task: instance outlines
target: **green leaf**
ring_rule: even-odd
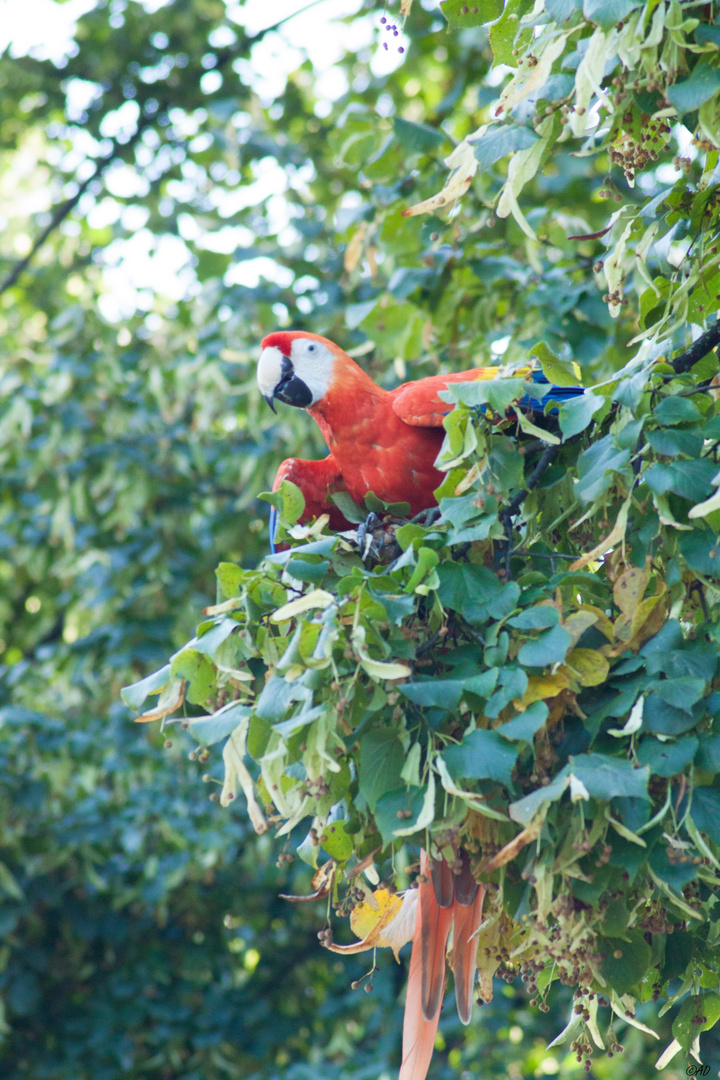
[[[592,502],[606,492],[613,482],[613,474],[625,469],[630,459],[630,452],[629,448],[615,449],[612,435],[607,435],[594,443],[581,454],[578,460],[578,477],[577,492],[582,501],[586,503]]]
[[[531,128],[523,127],[513,124],[503,124],[491,127],[483,136],[472,143],[474,152],[481,168],[485,169],[509,154],[530,147],[538,140],[538,136]]]
[[[554,627],[559,623],[559,613],[556,608],[548,604],[540,604],[526,609],[519,614],[508,619],[506,624],[521,630],[539,630]]]
[[[394,830],[411,828],[418,819],[422,811],[425,799],[425,789],[414,787],[401,787],[384,793],[378,798],[374,808],[374,817],[384,845],[391,843],[394,838]],[[395,776],[396,783],[400,773]]]
[[[527,675],[521,667],[506,667],[499,670],[499,679],[500,687],[493,695],[485,706],[485,715],[490,719],[496,719],[502,710],[512,701],[517,698],[522,698],[528,685]]]
[[[412,122],[395,116],[393,123],[395,138],[404,149],[412,153],[423,153],[430,152],[449,141],[447,136],[442,130],[423,123]]]
[[[634,10],[640,6],[640,0],[583,0],[583,14],[588,21],[596,24],[604,29],[611,28],[624,19]]]
[[[694,68],[689,78],[668,88],[666,94],[669,101],[678,111],[681,116],[698,108],[715,95],[720,87],[720,70],[703,62],[698,62]]]
[[[510,818],[523,826],[527,826],[545,802],[556,802],[562,797],[570,782],[569,769],[567,765],[548,785],[539,788],[520,799],[510,804],[508,810]]]
[[[549,347],[545,341],[538,341],[529,351],[529,355],[540,360],[543,373],[551,384],[562,387],[574,387],[582,385],[575,373],[572,362],[560,359]]]
[[[435,679],[399,684],[397,689],[412,702],[422,707],[437,707],[450,711],[456,710],[463,693],[472,693],[485,699],[491,696],[498,679],[498,670],[493,668],[478,675],[463,679]]]
[[[559,423],[564,438],[569,439],[583,431],[589,426],[595,413],[605,404],[605,399],[586,390],[584,394],[561,403],[559,409]]]
[[[299,487],[289,480],[283,480],[275,492],[268,492],[260,493],[259,497],[268,502],[276,508],[284,520],[291,525],[296,523],[301,516],[305,508],[305,499]]]
[[[171,675],[187,680],[185,692],[186,699],[193,704],[204,704],[216,689],[216,673],[215,668],[210,659],[193,648],[186,648],[173,658],[171,666]]]
[[[121,697],[124,703],[131,709],[139,711],[149,694],[159,692],[166,684],[170,676],[171,665],[167,663],[164,667],[135,683],[120,689]]]
[[[716,844],[720,844],[720,789],[700,785],[693,790],[690,811],[690,815],[698,830],[706,835]]]
[[[503,0],[473,0],[469,3],[465,3],[464,0],[441,0],[440,9],[451,29],[456,30],[482,26],[497,19],[502,13],[503,7]]]
[[[346,862],[354,852],[354,838],[345,831],[345,822],[341,820],[326,825],[319,838],[320,843],[323,849],[329,857],[340,863]]]
[[[521,591],[515,582],[503,584],[496,575],[486,567],[472,564],[460,564],[448,561],[438,565],[437,574],[440,582],[437,594],[443,606],[459,612],[467,621],[475,625],[485,622],[490,617],[501,619],[514,610]]]
[[[366,510],[358,506],[351,497],[348,492],[336,492],[331,494],[330,499],[338,508],[346,519],[353,524],[359,524],[365,521],[368,515]]]
[[[226,599],[231,599],[237,597],[242,593],[241,584],[245,577],[245,571],[240,567],[233,563],[224,562],[219,564],[215,572],[218,583],[222,596]]]
[[[572,641],[570,634],[561,626],[556,626],[534,639],[522,645],[518,653],[518,660],[521,664],[534,667],[544,667],[564,660]]]
[[[665,735],[677,735],[682,734],[695,726],[703,711],[702,705],[697,704],[690,712],[683,708],[679,708],[665,701],[656,693],[650,693],[645,700],[643,712],[643,730]]]
[[[397,789],[397,782],[405,760],[405,753],[395,728],[377,728],[364,735],[361,742],[359,768],[359,788],[370,808],[374,812],[378,800],[384,795]]]
[[[717,471],[716,463],[704,459],[702,460],[687,460],[654,464],[642,474],[643,479],[650,489],[661,495],[669,490],[681,497],[695,502],[702,501],[710,494],[713,479]]]
[[[655,451],[662,456],[673,457],[684,455],[691,457],[699,457],[703,446],[703,438],[700,434],[682,429],[669,430],[665,428],[661,428],[646,431],[647,440]]]
[[[510,747],[496,732],[483,729],[478,729],[466,735],[462,742],[445,750],[441,755],[454,781],[458,782],[469,779],[490,779],[510,787],[512,783],[511,776],[518,754],[518,749]]]
[[[425,581],[439,563],[439,555],[434,549],[427,547],[420,547],[417,553],[417,562],[414,570],[405,588],[406,593],[412,593]],[[427,593],[428,589],[426,586],[423,592]]]
[[[656,680],[648,686],[666,703],[687,713],[692,713],[694,704],[703,696],[705,689],[705,681],[687,676],[682,676],[677,678]]]
[[[503,416],[507,410],[527,393],[527,384],[523,378],[507,378],[505,379],[475,379],[471,381],[451,384],[446,391],[440,393],[441,399],[451,403],[458,401],[471,407],[490,406],[494,413]]]
[[[665,846],[657,845],[650,854],[648,861],[650,868],[657,878],[664,882],[680,895],[685,885],[690,881],[697,877],[698,867],[693,864],[692,857],[688,862],[670,861]]]
[[[490,41],[495,65],[506,64],[512,67],[517,67],[517,53],[513,50],[522,48],[526,41],[530,39],[532,32],[531,28],[519,28],[519,22],[522,18],[532,7],[532,0],[507,0],[502,15],[490,28]],[[492,93],[492,88],[486,85],[483,89],[488,93]]]
[[[695,404],[687,398],[668,396],[661,400],[653,410],[653,414],[663,427],[676,425],[682,423],[695,422],[701,419],[702,415]]]
[[[699,747],[695,760],[695,764],[698,769],[705,770],[715,773],[720,773],[720,734],[702,733],[699,737]]]
[[[629,910],[624,896],[618,896],[610,902],[605,910],[602,921],[602,926],[604,933],[610,937],[619,937],[624,935],[627,929],[631,914]]]
[[[679,544],[680,552],[690,568],[701,574],[715,578],[720,578],[720,538],[709,529],[696,529],[691,532],[681,534]]]
[[[545,8],[548,13],[557,23],[562,24],[568,20],[574,11],[583,9],[583,0],[545,0]]]
[[[220,646],[234,631],[238,629],[238,625],[233,619],[227,618],[222,618],[217,622],[205,633],[196,640],[193,646],[195,650],[211,658],[213,658],[216,651]]]
[[[189,725],[190,732],[201,746],[209,746],[214,744],[231,734],[245,718],[250,715],[251,710],[248,706],[235,702],[208,717],[193,721]]]
[[[637,749],[637,757],[640,764],[648,766],[652,775],[668,778],[684,771],[692,761],[698,748],[698,739],[694,736],[687,736],[673,743],[662,742],[654,738],[645,738]]]
[[[720,1018],[720,996],[712,993],[701,995],[694,995],[684,1001],[679,1013],[672,1024],[672,1034],[680,1043],[684,1051],[688,1054],[696,1037],[703,1031],[711,1029]],[[702,1070],[699,1065],[697,1070],[693,1069],[693,1075],[702,1075]],[[688,1068],[687,1073],[691,1075]]]
[[[264,719],[274,722],[282,720],[292,703],[298,701],[307,701],[311,696],[311,692],[304,686],[296,682],[287,682],[282,678],[273,674],[266,683],[258,699],[254,710],[257,715]]]
[[[538,701],[533,703],[522,713],[494,729],[498,734],[507,739],[519,741],[532,742],[535,734],[545,723],[549,714],[549,709],[544,701]]]
[[[571,772],[583,783],[590,796],[606,802],[620,796],[649,800],[648,789],[649,772],[648,767],[634,768],[630,761],[602,754],[584,754],[569,757]]]
[[[597,951],[604,955],[600,967],[602,975],[615,992],[620,995],[630,992],[644,977],[650,965],[652,952],[641,931],[632,931],[627,938],[599,938]]]

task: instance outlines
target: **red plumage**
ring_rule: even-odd
[[[279,467],[273,490],[285,479],[291,479],[304,493],[306,504],[301,522],[323,513],[330,513],[332,528],[344,527],[344,518],[329,500],[329,494],[345,490],[360,507],[370,491],[387,503],[407,502],[412,516],[436,504],[433,492],[445,477],[434,465],[444,438],[442,420],[452,406],[440,399],[439,393],[454,382],[493,378],[498,368],[481,368],[459,373],[433,376],[404,384],[389,392],[380,387],[338,346],[321,336],[303,332],[283,331],[268,335],[262,342],[263,350],[275,349],[290,361],[295,343],[302,339],[315,343],[330,355],[324,394],[305,407],[319,427],[330,452],[322,462],[288,459]]]

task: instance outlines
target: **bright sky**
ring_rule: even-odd
[[[274,23],[297,12],[275,32],[268,34],[254,47],[247,71],[258,94],[266,105],[283,90],[287,76],[309,57],[316,72],[316,91],[321,99],[317,114],[328,115],[332,103],[348,90],[344,73],[336,64],[346,49],[373,48],[372,71],[379,75],[394,69],[402,60],[396,52],[382,50],[379,34],[381,10],[345,25],[337,20],[360,11],[361,0],[323,0],[304,12],[305,0],[226,0],[229,18],[255,33],[267,27],[269,10]],[[178,300],[191,289],[194,281],[189,252],[182,239],[170,235],[157,237],[144,227],[146,214],[138,207],[123,207],[112,195],[127,199],[142,188],[143,181],[132,168],[123,165],[105,178],[108,190],[87,214],[92,225],[99,227],[123,218],[123,223],[133,234],[128,240],[116,240],[104,251],[107,293],[101,300],[101,312],[109,321],[121,322],[138,310],[152,309],[159,282],[168,300]],[[0,0],[0,53],[9,45],[13,55],[30,55],[59,62],[75,47],[73,42],[76,20],[95,5],[96,0],[21,0]],[[277,224],[283,222],[286,179],[279,166],[260,161],[255,180],[233,193],[234,206],[219,207],[228,217],[242,207],[270,199],[269,209]],[[255,287],[261,275],[277,277],[282,270],[265,257],[240,263],[232,272],[232,282]],[[231,251],[249,240],[230,227],[207,237],[207,246],[220,251]],[[71,111],[82,111],[89,88],[78,81],[67,89]],[[134,128],[133,103],[128,103],[128,117],[124,120],[119,109],[112,119],[115,128],[104,133],[111,136],[127,122]],[[186,240],[198,240],[200,230],[188,215],[181,231]],[[143,0],[147,10],[158,10],[167,0]],[[318,20],[323,20],[323,35],[318,34]]]

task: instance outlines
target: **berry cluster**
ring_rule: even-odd
[[[385,16],[382,16],[380,20],[384,30],[392,34],[395,39],[399,36],[399,30],[396,24],[391,24]],[[405,51],[403,46],[398,46],[397,52],[401,54]],[[387,42],[383,42],[383,48],[387,51],[389,47]]]

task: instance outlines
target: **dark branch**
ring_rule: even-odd
[[[695,341],[691,347],[669,362],[677,374],[682,374],[687,372],[713,349],[720,344],[720,319],[715,324]]]
[[[559,445],[551,445],[546,447],[537,464],[528,479],[527,486],[516,493],[507,505],[499,512],[499,518],[503,525],[506,540],[504,558],[505,580],[509,581],[511,577],[510,568],[510,562],[513,546],[513,519],[530,492],[539,482],[555,458],[559,449]]]

